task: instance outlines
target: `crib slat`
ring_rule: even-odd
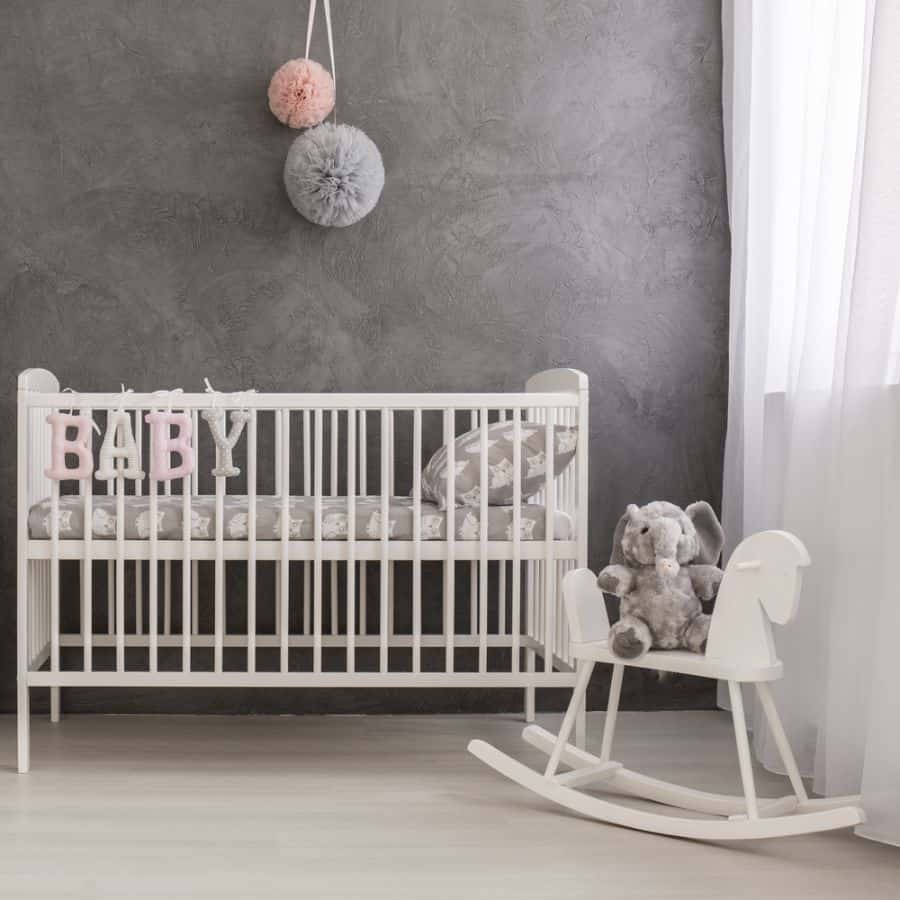
[[[247,597],[247,629],[248,633],[247,670],[250,674],[256,671],[257,600],[256,595],[257,560],[256,534],[257,526],[257,410],[250,411],[250,417],[247,426],[247,469],[248,510],[247,525],[248,530]]]
[[[455,410],[451,408],[445,411],[444,440],[447,457],[445,505],[445,532],[447,555],[445,566],[443,625],[445,640],[445,668],[448,673],[453,672],[455,664],[455,566]]]
[[[359,427],[359,448],[360,495],[364,497],[368,496],[367,483],[367,423],[366,410],[361,408]],[[364,636],[367,632],[367,562],[361,560],[360,565],[359,594],[359,633]]]
[[[191,545],[192,493],[191,488],[192,476],[185,476],[182,480],[182,672],[191,671],[191,636],[193,619],[192,604],[195,588],[193,582],[195,569],[191,559]],[[195,454],[195,470],[198,464]]]
[[[276,497],[284,497],[282,486],[282,472],[283,464],[282,460],[283,450],[282,444],[283,410],[275,410],[274,414],[275,444],[274,448],[275,454],[275,478],[274,493]],[[282,581],[281,577],[282,561],[275,561],[275,633],[280,636],[281,620]],[[283,511],[282,510],[282,527],[286,526]]]
[[[469,592],[470,596],[470,633],[473,637],[477,635],[478,613],[478,562],[473,559],[470,563],[470,588]]]
[[[290,409],[282,409],[279,415],[281,422],[280,482],[282,515],[281,546],[281,556],[279,576],[280,592],[279,622],[280,644],[280,670],[284,673],[289,672],[289,656],[290,568],[289,564],[290,540]]]
[[[478,595],[478,562],[473,559],[470,563],[470,634],[474,637],[477,633],[478,609],[479,598]],[[470,410],[470,430],[475,430],[478,426],[478,410]]]
[[[214,583],[214,669],[217,674],[223,671],[223,655],[225,620],[224,546],[224,510],[225,476],[215,476],[215,517],[216,521],[215,536]],[[221,466],[221,452],[216,448],[216,466]]]
[[[330,423],[330,443],[331,497],[337,497],[339,492],[338,465],[339,423],[337,409],[332,409]],[[331,635],[338,635],[338,563],[332,560],[330,570],[330,607]]]
[[[506,569],[507,565],[506,561],[502,560],[497,562],[498,574],[497,602],[498,612],[498,635],[504,635],[506,630],[506,606],[507,602],[506,593]],[[506,422],[506,410],[502,408],[499,412],[499,422]]]
[[[148,591],[149,593],[149,668],[152,673],[158,671],[158,537],[156,524],[158,520],[158,482],[150,475],[149,482],[149,546],[150,550]],[[150,457],[153,458],[154,429],[150,428]],[[141,419],[140,412],[136,418]]]
[[[347,641],[346,660],[346,670],[351,673],[355,671],[356,591],[356,433],[356,411],[352,409],[347,412],[347,530],[348,556],[346,564],[346,615],[347,619],[346,632]]]
[[[303,468],[304,478],[304,496],[309,497],[312,493],[312,479],[311,432],[310,411],[306,408],[302,413],[304,460]],[[303,633],[308,636],[311,632],[311,562],[306,559],[303,563]]]
[[[532,638],[536,638],[535,622],[536,596],[536,587],[535,583],[536,563],[529,560],[526,564],[526,608],[525,612],[526,622],[526,634]],[[535,652],[531,649],[526,649],[526,669],[529,673],[534,671]]]
[[[82,619],[83,667],[85,672],[92,672],[93,620],[93,506],[93,475],[81,481],[83,489],[83,523],[84,557],[82,569]],[[83,408],[79,411],[93,423],[93,416],[91,408]],[[88,447],[93,454],[93,428],[88,429]]]
[[[388,642],[390,647],[395,633],[395,609],[396,605],[395,601],[396,597],[395,590],[395,564],[394,560],[389,560],[387,564],[388,566],[388,595],[389,599],[388,604]]]
[[[315,674],[321,672],[322,666],[322,538],[322,501],[323,479],[323,411],[317,408],[314,413],[315,440],[314,491],[314,550],[313,593],[313,666]]]
[[[125,659],[125,598],[124,594],[125,582],[125,540],[124,536],[125,502],[125,489],[124,478],[122,474],[118,474],[116,478],[116,501],[117,505],[116,526],[116,538],[117,542],[116,561],[115,593],[116,649],[117,671],[124,671]],[[118,472],[122,470],[122,462],[117,459]]]
[[[52,672],[58,672],[60,668],[60,629],[59,614],[60,610],[59,589],[60,576],[59,543],[59,508],[60,482],[53,478],[50,483],[51,487],[50,517],[51,531],[50,597],[51,664]]]
[[[380,639],[379,668],[381,672],[387,672],[389,666],[388,649],[389,603],[389,493],[391,482],[390,474],[392,465],[390,454],[390,417],[388,408],[383,408],[381,412],[381,480],[380,484],[381,494],[381,524],[380,591],[379,633]]]
[[[421,668],[422,600],[421,595],[422,577],[421,488],[422,428],[422,410],[417,408],[413,412],[413,444],[412,455],[413,477],[413,644],[412,668],[414,673],[419,673]]]
[[[488,564],[487,553],[488,531],[488,500],[489,488],[488,465],[488,408],[482,408],[481,413],[480,454],[480,475],[479,544],[479,596],[480,600],[478,628],[479,638],[479,672],[483,673],[487,671],[488,588]]]
[[[108,634],[113,635],[115,631],[115,560],[110,560],[107,565],[107,626]],[[106,481],[106,494],[112,496],[115,489],[114,478]],[[109,424],[109,414],[107,411],[107,418],[105,424],[108,429]]]
[[[396,632],[395,631],[396,595],[395,586],[395,562],[390,558],[387,564],[388,570],[388,626],[387,630],[389,647]],[[394,448],[395,444],[395,414],[393,409],[388,409],[388,437],[389,477],[388,496],[392,499],[395,493],[395,472],[396,468]],[[389,553],[382,557],[387,558]]]
[[[192,431],[194,445],[195,465],[190,477],[191,491],[191,496],[199,496],[200,439],[199,427],[199,411],[195,409],[191,411]],[[196,559],[191,561],[191,630],[194,635],[199,634],[199,563]]]
[[[141,561],[135,561],[135,631],[138,635],[143,633],[143,589],[142,566]],[[138,459],[138,468],[143,471],[143,443],[142,436],[143,416],[142,411],[138,410],[135,415],[135,436]],[[143,487],[141,479],[137,479],[134,486],[135,496],[142,496]]]
[[[172,621],[172,577],[171,560],[165,560],[163,564],[164,581],[163,596],[164,594],[163,627],[163,632],[167,635],[171,635]],[[169,481],[165,484],[169,487]]]
[[[544,663],[545,672],[553,672],[553,654],[556,623],[556,575],[554,537],[555,503],[554,480],[554,408],[547,408],[545,430],[545,480],[544,493],[545,515],[545,556],[544,563],[545,585],[544,598],[545,602]]]
[[[522,477],[521,430],[521,411],[517,409],[512,411],[513,420],[513,544],[512,577],[512,621],[511,625],[512,645],[512,671],[517,674],[520,669],[521,596],[521,551]]]

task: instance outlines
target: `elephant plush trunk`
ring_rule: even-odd
[[[676,559],[678,540],[681,535],[680,525],[674,520],[666,518],[658,521],[654,526],[653,542],[655,555],[655,565],[657,573],[662,577],[673,577],[679,573],[680,567]]]

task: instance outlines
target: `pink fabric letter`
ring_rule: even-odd
[[[91,421],[87,416],[58,413],[50,413],[45,420],[52,426],[51,453],[51,466],[45,470],[45,475],[53,480],[82,479],[90,477],[94,471],[93,456],[90,448],[91,428]],[[68,453],[78,457],[79,463],[75,468],[67,468],[65,458]],[[68,428],[77,428],[75,440],[67,440],[66,433]]]
[[[146,415],[145,420],[151,427],[153,435],[150,477],[155,480],[160,481],[186,477],[192,473],[194,466],[194,455],[191,443],[192,431],[192,422],[188,414],[167,412],[153,412]],[[171,466],[171,453],[178,453],[182,462],[176,468]],[[172,438],[169,433],[171,425],[177,428],[176,436]]]

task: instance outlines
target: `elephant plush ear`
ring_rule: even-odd
[[[688,506],[685,510],[686,515],[690,518],[694,525],[698,537],[699,551],[693,562],[700,564],[715,565],[719,560],[724,542],[724,533],[718,518],[710,505],[704,501],[698,501]]]
[[[622,546],[622,540],[626,526],[629,520],[639,513],[639,508],[634,504],[629,504],[624,513],[618,522],[614,533],[610,561],[610,565],[627,565]]]

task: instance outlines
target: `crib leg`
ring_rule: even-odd
[[[535,693],[536,689],[533,687],[527,687],[525,690],[525,702],[524,717],[526,723],[533,723],[535,720]]]
[[[57,687],[50,687],[50,721],[55,724],[59,723],[61,711],[61,688]]]
[[[30,700],[29,689],[26,683],[24,674],[20,672],[17,689],[17,758],[18,772],[23,775],[30,770]]]

